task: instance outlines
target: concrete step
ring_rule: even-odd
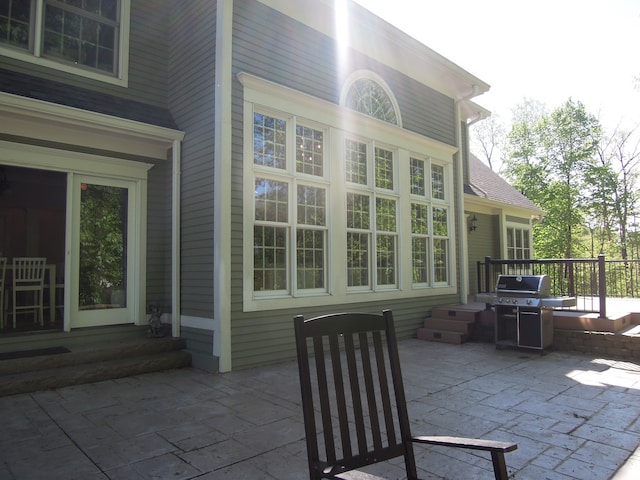
[[[191,361],[190,354],[183,350],[173,351],[88,363],[72,366],[66,366],[54,369],[34,370],[0,377],[0,396],[4,396],[58,388],[73,385],[83,384],[165,370],[185,367],[190,365]]]
[[[442,330],[463,333],[468,335],[471,334],[475,320],[460,320],[448,318],[432,317],[425,318],[423,327],[427,329],[436,330]]]
[[[56,369],[68,366],[92,363],[115,359],[120,359],[186,349],[186,341],[180,338],[164,337],[155,339],[125,340],[112,345],[107,343],[103,345],[90,344],[82,347],[71,347],[69,352],[50,355],[42,355],[4,360],[0,361],[0,375],[7,375],[39,370]]]
[[[185,339],[168,337],[160,338],[140,338],[137,334],[132,337],[122,338],[118,341],[102,342],[97,339],[82,344],[62,343],[58,347],[64,346],[68,351],[64,353],[41,355],[48,352],[47,347],[23,352],[23,357],[0,360],[0,396],[10,395],[117,378],[170,369],[179,368],[191,365],[191,354],[185,350],[186,344]],[[13,350],[11,354],[21,351]]]
[[[613,314],[606,318],[602,318],[596,313],[590,313],[570,311],[562,311],[556,310],[553,315],[554,321],[554,328],[558,329],[603,332],[609,332],[613,333],[618,332],[632,326],[631,318],[631,314],[625,312]]]
[[[453,331],[439,330],[434,330],[426,328],[418,328],[417,333],[417,337],[422,340],[433,341],[452,344],[461,344],[467,341],[468,337],[468,334]]]

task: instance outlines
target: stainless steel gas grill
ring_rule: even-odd
[[[553,308],[566,307],[576,305],[576,297],[550,297],[550,278],[546,275],[499,275],[497,282],[495,296],[491,296],[491,302],[495,307],[496,316],[495,329],[495,337],[496,347],[520,347],[543,350],[552,346],[553,342]]]

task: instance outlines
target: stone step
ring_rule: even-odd
[[[181,338],[164,337],[160,338],[148,338],[141,328],[115,329],[109,331],[114,338],[104,340],[101,336],[81,335],[72,336],[54,335],[45,342],[22,343],[18,342],[5,352],[0,362],[0,396],[23,393],[93,382],[183,367],[191,365],[191,354],[185,350],[187,342]]]
[[[602,318],[596,313],[590,313],[570,311],[554,311],[554,328],[558,329],[573,330],[608,332],[614,333],[632,326],[631,318],[631,314],[624,312],[610,315],[606,318]]]
[[[121,339],[117,342],[105,342],[101,344],[90,343],[80,346],[69,346],[69,352],[50,355],[26,356],[22,358],[9,359],[0,361],[0,376],[41,370],[56,369],[63,367],[93,363],[115,359],[121,359],[185,349],[186,345],[185,339],[169,337],[149,339]]]
[[[448,318],[432,317],[427,317],[424,321],[424,328],[434,330],[440,330],[463,333],[469,335],[471,334],[475,321],[473,320],[460,320]]]
[[[461,344],[467,341],[468,337],[468,334],[452,331],[440,330],[436,330],[425,328],[417,328],[417,337],[422,340],[433,341],[452,344]]]
[[[165,370],[186,367],[191,364],[191,357],[189,353],[183,350],[175,350],[166,352],[156,353],[109,360],[86,363],[78,365],[69,365],[53,369],[36,370],[0,376],[0,396],[4,396],[63,387],[73,385],[83,384]]]

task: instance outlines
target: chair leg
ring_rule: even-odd
[[[504,454],[503,452],[492,451],[491,453],[494,471],[494,475],[496,480],[508,480],[508,476]]]
[[[38,292],[37,293],[39,299],[40,313],[40,325],[44,327],[44,314],[43,299],[44,295],[42,290]]]

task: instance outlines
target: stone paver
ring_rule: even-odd
[[[0,398],[0,480],[67,479],[89,480],[214,479],[289,480],[308,478],[296,363],[292,362],[226,374],[211,374],[191,368]],[[555,351],[542,356],[535,352],[498,351],[490,344],[449,345],[408,340],[399,342],[413,434],[449,434],[517,441],[520,449],[507,455],[508,469],[517,480],[599,480],[640,478],[640,365]],[[417,447],[416,452],[422,479],[471,479],[492,478],[491,467],[486,455],[435,447]],[[403,476],[397,461],[379,471],[393,478]]]

